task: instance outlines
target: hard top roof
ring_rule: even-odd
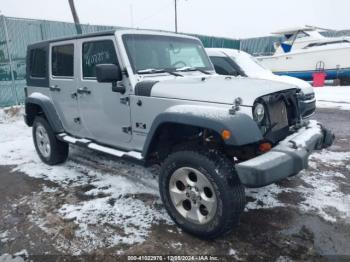
[[[74,35],[66,37],[58,38],[51,39],[38,42],[28,45],[29,48],[41,47],[49,45],[51,43],[64,41],[71,40],[88,38],[100,36],[106,36],[113,35],[117,32],[124,33],[128,33],[133,34],[131,33],[144,34],[149,34],[164,35],[178,37],[184,37],[188,38],[197,39],[197,38],[192,36],[181,34],[171,33],[173,32],[161,31],[150,30],[140,29],[134,29],[123,28],[119,29],[116,29],[85,34]]]
[[[107,31],[103,31],[92,33],[75,35],[64,37],[59,38],[55,38],[38,42],[34,43],[29,45],[29,47],[42,46],[47,45],[50,43],[63,41],[77,39],[87,38],[91,37],[100,36],[114,35],[116,30],[109,30]]]

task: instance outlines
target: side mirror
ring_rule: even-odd
[[[114,83],[122,80],[122,74],[121,70],[118,65],[112,64],[99,64],[97,65],[96,66],[96,77],[98,82],[105,83]]]

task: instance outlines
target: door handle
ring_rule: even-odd
[[[77,91],[78,94],[91,94],[91,93],[90,89],[89,91],[87,87],[82,87],[84,88],[78,88]]]
[[[52,92],[57,91],[57,92],[61,91],[61,88],[58,87],[58,85],[53,85],[55,86],[50,86],[50,91],[54,91]]]

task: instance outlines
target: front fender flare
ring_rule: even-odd
[[[158,115],[154,120],[146,139],[142,154],[146,158],[149,152],[152,143],[160,127],[164,124],[180,124],[205,128],[213,130],[219,134],[224,130],[230,130],[232,134],[231,138],[224,141],[226,145],[235,146],[240,146],[254,143],[262,140],[263,138],[262,134],[255,121],[245,114],[237,112],[236,114],[230,115],[228,110],[224,109],[204,106],[190,106],[175,106]]]

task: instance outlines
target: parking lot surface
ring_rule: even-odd
[[[211,241],[197,239],[183,232],[175,226],[166,213],[159,198],[157,180],[159,167],[155,166],[147,168],[106,155],[71,146],[71,153],[67,162],[63,165],[52,167],[44,165],[37,156],[31,139],[31,129],[26,127],[21,118],[16,116],[8,117],[0,123],[0,254],[16,255],[24,260],[31,258],[35,260],[64,255],[85,256],[89,259],[113,260],[118,256],[125,259],[127,255],[207,255],[218,256],[225,261],[239,260],[270,261],[309,260],[350,259],[350,120],[349,111],[334,109],[318,109],[314,118],[324,123],[335,132],[337,138],[335,144],[327,150],[321,151],[312,155],[309,169],[295,176],[264,188],[246,190],[247,205],[238,228],[227,236]]]

